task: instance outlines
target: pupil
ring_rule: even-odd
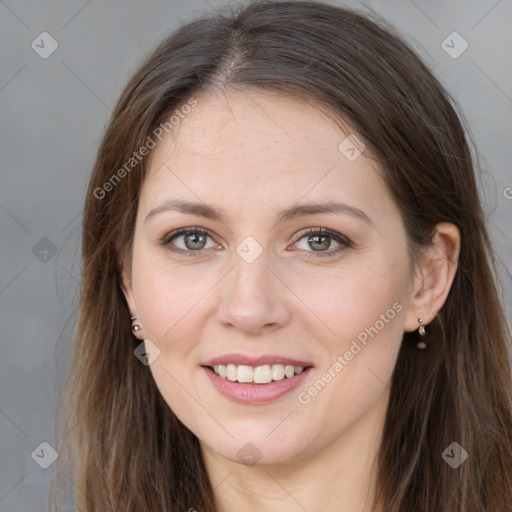
[[[309,243],[314,243],[314,244],[318,243],[319,239],[323,239],[324,241],[323,246],[319,248],[322,249],[327,249],[329,245],[329,240],[328,242],[329,237],[321,235],[320,236],[316,235],[311,237],[310,236]],[[313,250],[318,250],[316,249],[312,246]]]
[[[201,244],[202,242],[204,246],[204,235],[196,234],[191,234],[186,236],[185,242],[188,248],[191,249],[202,249]],[[192,243],[192,247],[190,247],[188,241],[189,243],[191,239],[193,239],[191,243]],[[199,248],[198,246],[194,246],[194,244],[199,244]]]

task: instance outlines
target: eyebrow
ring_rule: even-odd
[[[303,216],[326,213],[339,214],[345,214],[368,223],[369,225],[374,226],[373,222],[365,212],[359,209],[342,202],[329,201],[325,203],[318,203],[314,202],[298,204],[278,212],[277,219],[277,223],[280,223]],[[152,209],[145,218],[145,223],[151,218],[163,212],[170,211],[177,211],[186,214],[194,215],[221,222],[226,224],[229,220],[223,209],[210,206],[205,203],[173,199],[171,199]]]

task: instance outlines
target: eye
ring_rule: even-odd
[[[322,227],[316,228],[309,228],[296,236],[295,246],[304,239],[303,247],[298,248],[306,251],[305,257],[313,258],[334,256],[353,246],[353,244],[348,238],[341,234]],[[203,228],[195,227],[187,227],[178,229],[168,234],[159,242],[171,252],[181,255],[190,256],[200,256],[203,250],[220,247],[214,243],[208,247],[207,242],[208,238],[213,239],[209,232]],[[331,245],[334,240],[338,245],[334,250],[327,252]]]
[[[309,228],[297,235],[297,242],[293,245],[296,245],[304,239],[303,247],[299,247],[299,248],[307,251],[306,257],[312,258],[333,256],[338,254],[350,247],[353,247],[353,243],[349,239],[343,235],[325,228],[320,227],[318,228]],[[326,249],[330,248],[333,240],[339,245],[332,251],[327,252]],[[313,249],[312,253],[309,249]]]
[[[207,231],[201,228],[193,227],[181,228],[170,233],[163,238],[161,242],[162,245],[166,246],[169,251],[183,255],[190,256],[199,256],[204,249],[208,249],[214,247],[219,247],[215,244],[209,247],[207,245],[207,239],[212,237]],[[182,239],[182,241],[177,243],[172,241]]]

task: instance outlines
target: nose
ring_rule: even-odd
[[[249,263],[238,257],[234,257],[233,268],[223,281],[223,285],[219,290],[219,303],[217,314],[219,322],[226,327],[247,333],[256,334],[267,332],[283,327],[290,321],[291,311],[287,299],[291,293],[287,288],[278,272],[269,266],[269,262],[264,253],[254,261]]]

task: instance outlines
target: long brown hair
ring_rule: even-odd
[[[54,487],[55,496],[62,473],[73,482],[76,508],[81,511],[215,511],[213,494],[196,437],[175,416],[161,396],[148,369],[134,355],[134,339],[130,330],[130,316],[120,284],[120,264],[130,252],[139,192],[147,170],[148,157],[127,168],[126,164],[171,115],[204,91],[220,87],[259,88],[315,102],[340,123],[348,120],[380,163],[389,190],[400,209],[413,256],[429,244],[436,223],[454,222],[462,234],[459,264],[450,293],[441,311],[429,326],[429,351],[411,350],[416,333],[405,333],[393,376],[390,401],[379,455],[378,496],[387,512],[503,512],[512,510],[512,383],[509,361],[510,335],[498,293],[496,259],[490,242],[475,176],[476,159],[471,153],[466,125],[454,99],[391,26],[377,16],[311,1],[256,1],[234,9],[219,11],[188,24],[163,41],[134,74],[118,100],[98,151],[85,203],[82,242],[82,270],[79,321],[67,378],[66,397]],[[454,469],[440,455],[453,442],[459,443],[470,457]]]

